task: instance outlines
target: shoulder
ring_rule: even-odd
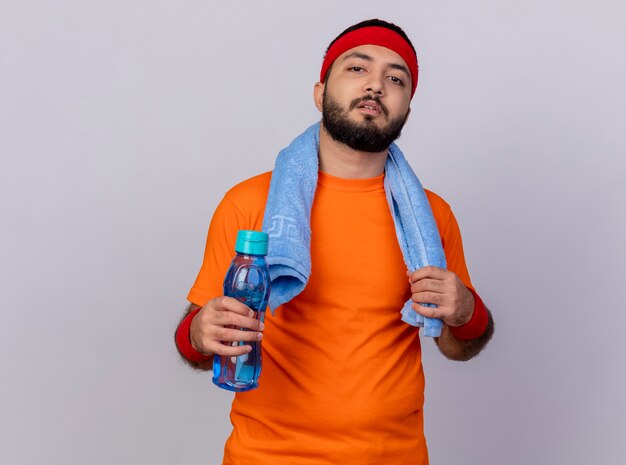
[[[249,178],[237,184],[227,191],[224,197],[238,205],[242,203],[245,204],[265,204],[269,189],[272,172],[270,171]]]
[[[249,178],[237,184],[227,191],[226,196],[237,197],[243,197],[253,195],[257,195],[263,193],[267,194],[269,188],[272,172],[270,171]]]
[[[458,230],[458,226],[451,207],[442,197],[435,193],[426,189],[425,192],[429,201],[438,230],[444,244],[451,241],[449,236],[451,232]]]
[[[221,208],[233,213],[250,229],[255,229],[260,228],[267,200],[271,177],[272,172],[266,172],[245,180],[237,184],[227,191],[221,204]]]
[[[442,223],[447,221],[452,212],[450,205],[439,195],[425,188],[424,190],[426,194],[435,218],[438,224]]]

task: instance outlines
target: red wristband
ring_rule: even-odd
[[[206,355],[199,352],[192,346],[190,339],[190,329],[191,323],[196,314],[202,309],[198,308],[189,313],[181,322],[177,329],[175,339],[178,350],[184,358],[191,362],[200,363],[208,361],[212,358],[212,355]]]
[[[488,324],[488,315],[487,310],[482,300],[476,292],[472,289],[468,288],[474,297],[475,303],[473,314],[470,321],[460,326],[455,327],[449,326],[451,332],[455,338],[462,340],[468,340],[477,338],[484,334]]]

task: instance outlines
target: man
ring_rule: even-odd
[[[210,369],[213,354],[233,356],[245,354],[250,346],[231,347],[232,341],[263,341],[263,369],[258,390],[235,394],[230,417],[234,428],[225,448],[224,464],[320,465],[337,464],[427,464],[428,456],[423,430],[424,379],[418,328],[402,322],[399,311],[409,298],[416,313],[443,320],[443,329],[436,342],[441,352],[452,360],[468,360],[479,353],[493,334],[493,319],[474,290],[465,263],[459,229],[450,207],[436,194],[425,191],[445,254],[447,269],[427,266],[408,273],[385,191],[385,170],[390,145],[399,135],[410,111],[410,102],[418,82],[417,54],[405,33],[398,26],[379,20],[369,20],[348,28],[333,41],[327,50],[319,81],[314,88],[314,103],[322,113],[318,147],[319,173],[310,218],[311,273],[304,290],[261,323],[255,320],[250,309],[236,300],[222,296],[222,281],[233,255],[235,236],[239,229],[261,230],[272,173],[265,173],[242,182],[227,193],[214,214],[209,230],[203,266],[187,298],[192,303],[177,330],[176,341],[182,355],[194,368]]]

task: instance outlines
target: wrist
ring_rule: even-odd
[[[212,357],[212,355],[203,354],[194,348],[190,340],[191,324],[192,320],[201,309],[202,308],[197,308],[189,313],[181,322],[177,328],[175,340],[176,341],[176,345],[181,355],[190,362],[200,363],[209,361]]]
[[[485,332],[488,324],[488,317],[487,310],[480,296],[472,289],[468,288],[474,298],[474,307],[472,315],[469,321],[460,326],[449,326],[450,331],[456,339],[467,340],[478,338]]]

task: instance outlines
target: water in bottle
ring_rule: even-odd
[[[254,231],[240,230],[238,234],[235,249],[236,254],[226,275],[223,287],[224,295],[235,298],[249,307],[255,312],[255,318],[263,323],[270,293],[270,284],[269,271],[265,257],[267,253],[268,237],[266,233]],[[252,349],[249,353],[239,356],[214,356],[213,381],[216,385],[227,390],[239,392],[251,390],[257,387],[261,369],[261,341],[232,342],[232,346],[251,345]]]

